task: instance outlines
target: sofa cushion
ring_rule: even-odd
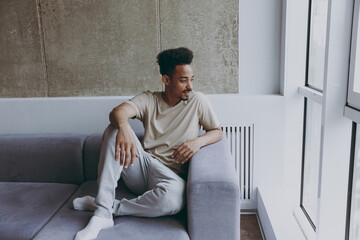
[[[38,232],[50,219],[75,191],[78,187],[77,185],[69,184],[47,183],[29,183],[7,182],[0,182],[0,239],[20,239],[32,239]]]
[[[97,239],[110,240],[116,240],[120,239],[133,240],[145,239],[154,240],[161,239],[184,240],[190,240],[185,227],[184,216],[180,215],[155,218],[145,218],[125,216],[115,218],[115,227],[101,231]],[[80,196],[88,195],[95,196],[97,191],[97,186],[96,181],[88,181],[81,185],[74,195],[66,204],[52,219],[33,240],[44,240],[53,239],[50,237],[57,236],[56,240],[64,240],[73,239],[76,233],[86,226],[93,214],[92,212],[82,211],[77,211],[73,210],[72,203],[73,199]],[[126,187],[122,181],[119,181],[116,197],[117,199],[126,198],[131,198],[135,197]]]
[[[119,239],[134,240],[164,240],[168,239],[175,240],[190,240],[189,236],[182,222],[178,218],[169,216],[168,217],[148,218],[130,217],[116,218],[114,227],[101,232],[96,240],[115,240]]]
[[[61,134],[29,134],[25,135],[0,135],[0,182],[47,182],[68,183],[79,184],[83,182],[83,144],[85,139],[85,135]]]

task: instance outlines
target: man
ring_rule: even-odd
[[[175,214],[184,207],[186,183],[181,177],[185,172],[184,165],[201,147],[211,144],[220,140],[222,136],[220,125],[207,98],[201,93],[192,91],[194,76],[191,64],[193,56],[192,51],[186,48],[178,48],[166,50],[158,54],[157,59],[165,88],[165,92],[153,92],[147,91],[114,108],[109,117],[111,123],[104,132],[99,164],[98,191],[96,199],[89,196],[75,199],[73,203],[76,210],[93,210],[94,214],[87,226],[81,231],[76,234],[75,240],[82,240],[95,239],[100,231],[114,225],[113,216],[129,215],[147,217],[154,217]],[[115,200],[115,189],[120,176],[131,191],[139,196],[133,199]],[[142,146],[130,126],[128,120],[135,117],[142,121],[145,129]],[[203,136],[199,137],[200,125],[207,131]]]

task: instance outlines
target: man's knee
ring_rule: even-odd
[[[172,215],[177,213],[184,207],[185,203],[185,186],[181,186],[175,188],[162,190],[161,196],[159,197],[158,202],[156,207],[158,211],[159,211],[161,215]]]
[[[103,134],[102,140],[103,144],[105,142],[109,142],[109,141],[113,142],[115,141],[118,130],[119,129],[114,128],[110,123],[105,130]]]

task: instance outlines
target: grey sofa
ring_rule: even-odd
[[[28,135],[0,135],[0,240],[30,239],[41,240],[57,239],[62,240],[71,240],[79,230],[85,227],[93,213],[72,210],[72,202],[75,197],[86,195],[96,196],[97,186],[96,182],[97,174],[97,166],[101,142],[101,135],[43,134],[32,134]],[[183,240],[187,239],[196,240],[240,240],[240,198],[238,182],[228,148],[228,141],[224,137],[221,141],[203,148],[194,156],[189,165],[187,185],[187,205],[178,215],[155,218],[144,218],[127,216],[115,218],[115,227],[101,231],[97,239],[112,240],[118,239],[127,240],[158,240]],[[117,190],[117,198],[130,198],[135,197],[120,180]]]

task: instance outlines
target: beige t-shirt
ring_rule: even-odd
[[[145,129],[143,141],[143,149],[152,155],[165,165],[178,174],[184,173],[184,166],[175,162],[171,156],[173,153],[173,147],[176,147],[187,141],[198,137],[201,124],[205,130],[210,130],[220,127],[219,122],[208,99],[201,92],[192,92],[187,101],[181,101],[176,105],[172,107],[166,104],[163,99],[160,92],[155,92],[147,91],[132,98],[128,103],[132,105],[137,110],[136,118],[142,121]]]

